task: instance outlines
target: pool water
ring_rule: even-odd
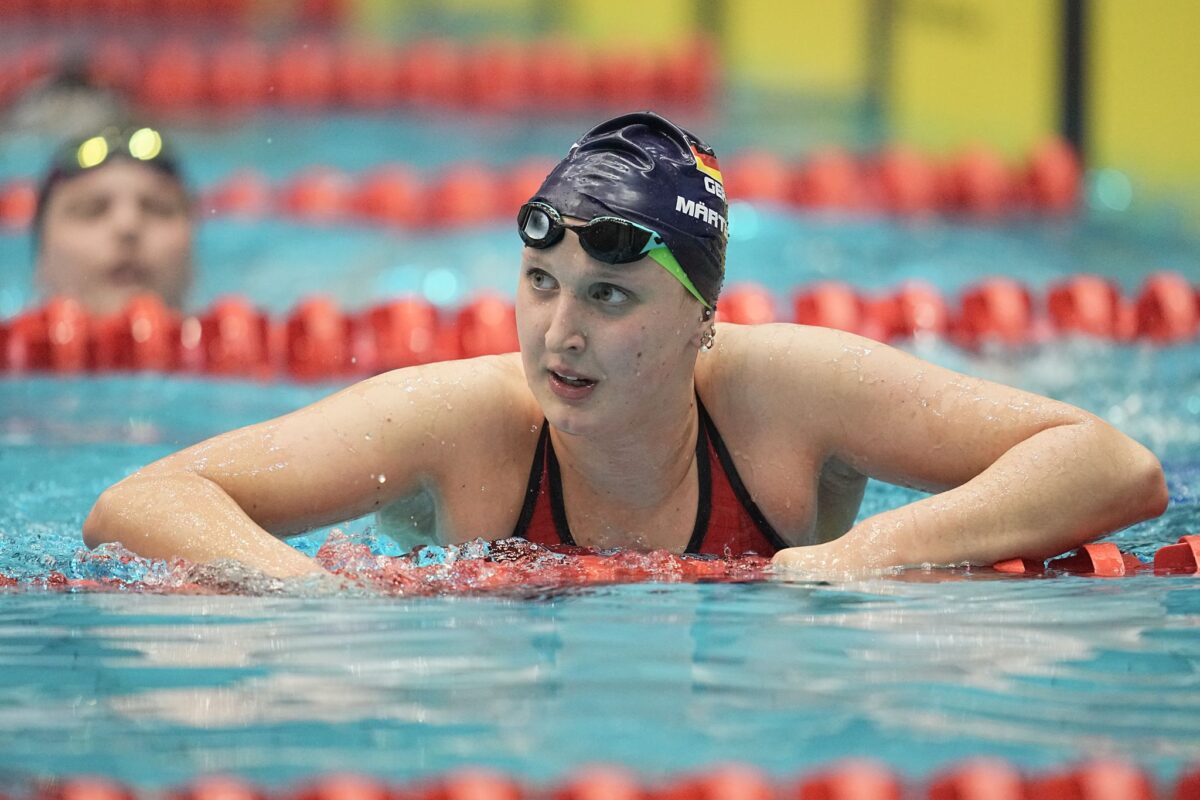
[[[0,598],[0,742],[0,774],[18,782],[41,776],[89,772],[156,788],[217,771],[278,785],[323,772],[353,770],[401,780],[471,764],[496,767],[528,779],[552,779],[591,762],[621,763],[651,778],[731,760],[746,761],[782,776],[837,758],[869,755],[916,779],[964,756],[992,754],[1032,770],[1100,754],[1131,759],[1167,778],[1200,756],[1199,585],[1194,577],[1012,579],[982,570],[917,571],[846,584],[768,581],[702,584],[654,583],[416,597],[275,587],[258,596],[62,593],[35,587],[54,571],[76,579],[114,574],[81,551],[78,527],[99,490],[146,462],[230,426],[274,416],[320,396],[328,387],[273,386],[152,376],[0,380],[0,474],[10,498],[0,513],[0,571],[25,582]],[[1200,527],[1200,346],[1145,350],[1069,340],[1022,355],[971,356],[937,343],[916,348],[935,361],[1065,398],[1100,414],[1151,446],[1165,460],[1172,500],[1168,514],[1110,537],[1145,560],[1160,546]],[[864,503],[864,515],[907,501],[914,493],[873,482]],[[366,518],[340,527],[381,554],[399,552]],[[326,538],[324,530],[300,541],[311,553]]]
[[[525,588],[465,593],[404,593],[263,584],[228,571],[226,587],[242,592],[186,595],[136,590],[167,574],[168,564],[98,560],[81,549],[80,524],[101,489],[154,459],[224,430],[291,411],[335,388],[142,375],[0,378],[0,572],[19,583],[0,592],[0,775],[7,787],[46,776],[99,774],[155,789],[209,773],[232,773],[275,785],[336,770],[404,780],[465,765],[495,766],[527,780],[551,779],[587,763],[619,763],[651,778],[737,759],[783,776],[850,755],[876,758],[915,780],[965,756],[996,755],[1030,770],[1103,754],[1133,760],[1165,779],[1200,758],[1200,585],[1195,577],[1019,578],[978,570],[914,570],[852,583],[763,580]],[[1151,268],[1198,274],[1196,241],[1173,221],[1134,224],[1092,213],[1071,220],[951,221],[801,216],[784,209],[742,205],[731,211],[730,283],[757,281],[781,298],[803,281],[837,277],[874,292],[917,277],[950,294],[990,274],[1010,275],[1038,290],[1073,272],[1103,273],[1132,293]],[[517,249],[509,224],[437,233],[215,220],[201,229],[194,309],[234,291],[277,313],[318,288],[349,309],[413,291],[450,307],[485,289],[512,295]],[[934,340],[905,347],[939,364],[1057,397],[1092,411],[1149,446],[1165,465],[1172,500],[1167,514],[1109,537],[1144,560],[1183,534],[1200,533],[1200,343],[1157,349],[1068,339],[1020,350],[962,351]],[[487,158],[501,161],[561,149],[580,126],[550,127],[525,139],[476,129],[450,137],[419,133],[423,121],[396,123],[392,148],[370,124],[334,119],[297,125],[300,156],[273,161],[278,148],[249,138],[284,128],[248,126],[230,142],[221,134],[195,134],[197,181],[216,181],[238,165],[228,155],[248,146],[273,178],[313,161],[359,170],[383,160]],[[0,313],[10,314],[32,299],[27,239],[9,232],[0,237]],[[55,572],[73,579],[129,577],[134,589],[66,592],[45,585]],[[351,540],[388,556],[400,551],[368,518],[338,526]],[[871,483],[861,513],[871,514],[917,497],[912,491]],[[18,176],[22,159],[0,158],[0,181]],[[313,553],[331,532],[323,529],[296,542]]]

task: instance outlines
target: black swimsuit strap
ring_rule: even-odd
[[[543,419],[538,441],[531,467],[523,504],[519,518],[511,536],[524,538],[532,519],[540,491],[541,484],[544,467],[544,459],[546,447],[549,441],[549,428],[547,420]]]
[[[747,490],[736,468],[731,455],[713,421],[702,404],[699,404],[702,428],[707,429],[722,468],[738,501],[759,530],[777,550],[792,547],[778,533],[766,518]]]

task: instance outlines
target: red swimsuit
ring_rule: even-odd
[[[699,499],[694,528],[685,552],[724,556],[751,553],[768,556],[787,546],[765,518],[743,485],[726,447],[706,410],[697,396],[700,423],[696,447]],[[543,545],[575,545],[566,517],[559,466],[550,437],[548,424],[544,420],[531,470],[522,511],[512,535]]]

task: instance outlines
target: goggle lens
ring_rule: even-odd
[[[544,210],[526,205],[523,209],[523,219],[520,223],[520,230],[522,234],[522,238],[528,242],[535,242],[547,239],[553,226],[553,220]]]
[[[632,262],[644,256],[653,237],[661,245],[661,240],[650,230],[616,217],[598,217],[583,225],[569,225],[564,223],[556,210],[542,203],[532,202],[523,206],[518,216],[518,229],[522,239],[528,246],[540,249],[546,248],[556,243],[567,229],[575,231],[585,252],[600,261],[613,264]]]

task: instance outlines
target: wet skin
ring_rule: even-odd
[[[694,524],[697,502],[695,451],[698,393],[730,449],[745,486],[774,528],[793,546],[775,556],[776,566],[816,575],[846,574],[910,563],[990,563],[1007,557],[1049,555],[1160,512],[1167,502],[1161,467],[1150,453],[1094,416],[1066,404],[951,372],[876,342],[836,331],[793,325],[741,326],[718,322],[715,348],[700,350],[709,321],[679,283],[650,259],[612,268],[587,256],[572,233],[548,250],[523,249],[516,304],[521,353],[410,368],[372,378],[293,414],[214,438],[148,466],[103,494],[84,525],[87,544],[118,540],[142,555],[207,560],[232,556],[275,575],[301,575],[320,568],[278,538],[359,516],[422,491],[433,497],[439,535],[447,542],[509,536],[518,518],[540,426],[546,418],[559,457],[569,525],[583,545],[683,549]],[[866,475],[939,493],[855,523]]]

